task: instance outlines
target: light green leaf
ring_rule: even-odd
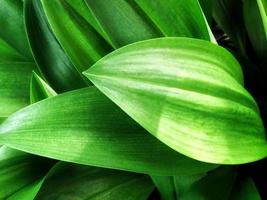
[[[209,42],[190,38],[160,38],[132,44],[117,50],[102,59],[84,73],[102,92],[118,105],[129,115],[153,135],[167,145],[179,152],[192,158],[206,162],[222,164],[237,164],[255,161],[267,157],[267,144],[265,139],[264,128],[255,102],[251,96],[242,86],[242,74],[239,64],[229,52],[222,48]]]
[[[213,15],[216,21],[219,25],[233,41],[238,49],[244,54],[242,55],[246,55],[245,45],[246,33],[246,32],[243,19],[243,15],[242,10],[243,4],[242,0],[214,0],[216,1],[212,1],[213,7]]]
[[[31,103],[34,103],[46,98],[54,96],[58,95],[57,94],[51,87],[34,72],[32,74],[30,88],[30,97]]]
[[[53,1],[41,0],[44,10],[53,31],[63,48],[72,60],[78,71],[82,72],[83,71],[112,50],[112,48],[96,31],[93,27],[68,4],[65,0],[57,1]],[[71,3],[74,4],[74,2]]]
[[[135,42],[156,37],[169,36],[182,36],[193,37],[210,40],[209,33],[198,1],[194,0],[190,0],[186,1],[182,0],[164,0],[166,1],[156,0],[151,1],[145,0],[113,0],[108,3],[104,0],[100,0],[96,1],[92,0],[86,0],[88,6],[101,26],[103,30],[112,42],[112,45],[116,48]]]
[[[94,87],[90,87],[59,95],[39,102],[23,109],[7,119],[0,127],[0,143],[21,150],[43,156],[76,163],[131,171],[159,175],[190,174],[205,172],[217,166],[196,161],[180,154],[169,148],[147,133],[143,128],[138,125],[113,103],[96,89]]]
[[[9,62],[1,63],[0,61],[0,95],[1,93],[0,100],[0,118],[4,119],[12,113],[29,104],[30,103],[29,96],[30,80],[31,72],[34,66],[34,63],[22,62]]]
[[[62,92],[79,88],[87,86],[88,81],[85,81],[81,74],[77,70],[67,56],[51,31],[45,15],[44,14],[40,1],[26,0],[25,3],[24,11],[26,28],[31,47],[37,64],[40,70],[47,81],[57,92]]]
[[[267,44],[267,1],[265,0],[245,0],[244,3],[244,15],[245,23],[249,36],[249,37],[256,52],[262,64],[265,69],[265,73],[266,71],[267,58],[266,60]]]
[[[154,188],[153,184],[148,176],[120,171],[92,167],[59,162],[54,168],[52,173],[49,174],[43,184],[41,189],[35,199],[37,200],[46,199],[52,200],[55,199],[88,199],[95,200],[99,199],[104,200],[118,200],[122,199],[133,200],[145,200]]]
[[[29,184],[30,184],[42,176],[47,172],[51,165],[51,161],[49,160],[38,157],[5,147],[1,147],[0,150],[0,199],[5,199],[16,192]]]
[[[24,61],[30,61],[32,60],[32,56],[30,52],[29,47],[24,29],[23,16],[23,2],[20,0],[1,0],[0,3],[0,22],[1,26],[0,31],[0,39],[4,40],[5,42],[9,44],[9,46],[16,50],[18,54],[22,55],[25,59]]]

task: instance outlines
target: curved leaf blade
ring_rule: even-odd
[[[135,43],[115,51],[102,59],[84,73],[102,92],[118,105],[129,115],[157,138],[175,150],[194,159],[212,163],[225,164],[237,164],[255,161],[267,157],[267,144],[265,139],[264,128],[255,102],[249,93],[243,88],[242,73],[239,64],[229,52],[218,46],[206,41],[187,38],[161,38]]]
[[[96,1],[92,0],[86,0],[87,5],[95,17],[104,32],[109,38],[114,48],[118,48],[131,43],[152,38],[167,36],[180,36],[193,37],[210,40],[208,29],[198,1],[192,0],[187,1],[179,0],[169,0],[165,1],[157,0],[150,1],[144,0],[132,0],[128,1],[122,0],[112,0],[107,4],[105,0],[100,0]]]
[[[83,71],[94,63],[108,53],[113,50],[111,46],[99,35],[89,23],[72,8],[66,0],[57,1],[53,1],[41,0],[43,7],[49,23],[55,35],[59,41],[63,48],[71,59],[78,71],[81,72]],[[75,1],[75,4],[80,3]]]
[[[266,73],[266,67],[265,69],[267,62],[266,58],[267,46],[267,4],[266,0],[245,0],[244,3],[244,7],[243,11],[244,15],[245,23],[249,36],[250,39],[260,61],[264,68]]]
[[[5,199],[11,195],[15,193],[24,187],[30,184],[45,174],[51,166],[51,162],[42,158],[38,157],[5,147],[1,147],[0,150],[0,198]]]
[[[77,199],[90,199],[113,200],[121,199],[138,200],[145,200],[154,188],[153,184],[148,176],[137,174],[113,170],[92,167],[61,162],[59,162],[54,168],[52,173],[49,174],[43,184],[35,199],[39,200],[44,199],[49,199],[51,200],[60,198]]]
[[[25,0],[24,11],[26,28],[31,48],[36,62],[39,68],[43,75],[51,86],[58,92],[62,92],[79,88],[85,87],[88,83],[77,70],[63,50],[53,34],[50,28],[45,15],[40,1]]]
[[[10,62],[2,63],[0,62],[0,90],[1,95],[0,100],[0,118],[6,118],[12,113],[26,106],[30,103],[29,96],[30,75],[34,65],[33,63],[21,62]]]
[[[200,173],[214,168],[217,166],[196,161],[180,154],[169,148],[147,133],[143,128],[138,125],[106,97],[99,92],[93,87],[89,87],[60,95],[42,101],[25,108],[7,119],[0,127],[0,143],[21,150],[43,156],[76,163],[124,170],[158,175],[191,174]]]
[[[19,0],[11,0],[13,1],[5,0],[1,0],[0,3],[0,22],[1,26],[0,33],[0,38],[1,38],[7,43],[15,50],[16,50],[18,54],[22,55],[25,59],[24,61],[32,61],[32,56],[29,47],[27,39],[24,28],[23,15],[23,1]]]
[[[56,96],[57,94],[46,82],[33,71],[31,79],[30,90],[30,98],[31,104],[32,104],[41,100],[49,97]]]

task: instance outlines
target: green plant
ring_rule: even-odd
[[[267,0],[261,0],[75,0],[0,0],[0,145],[0,199],[28,200],[35,199],[89,199],[140,200],[144,199],[183,200],[229,200],[253,200],[266,198],[264,191],[266,179],[262,170],[266,166],[267,146],[264,126],[266,122],[267,32]],[[265,182],[258,182],[260,176]]]

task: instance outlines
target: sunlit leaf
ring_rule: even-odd
[[[161,38],[135,43],[115,51],[102,59],[84,73],[100,90],[153,135],[166,144],[180,153],[201,161],[224,164],[236,164],[250,162],[261,159],[267,156],[267,144],[265,139],[264,128],[255,102],[251,96],[242,86],[242,74],[239,64],[231,54],[222,48],[209,42],[187,38]]]

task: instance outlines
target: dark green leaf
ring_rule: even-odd
[[[22,55],[25,59],[24,61],[30,61],[32,60],[32,56],[30,52],[29,47],[24,29],[23,14],[23,1],[19,0],[1,0],[0,3],[0,22],[1,26],[0,31],[0,39],[2,39],[7,43],[15,50],[16,50],[18,54]]]
[[[233,41],[235,44],[238,49],[244,54],[242,55],[246,55],[245,48],[245,44],[246,32],[243,19],[242,8],[243,4],[242,0],[216,0],[212,2],[213,4],[213,15],[216,21],[219,25]]]
[[[113,0],[108,3],[104,0],[100,0],[96,1],[92,0],[86,0],[88,6],[101,26],[103,30],[112,42],[112,45],[116,48],[135,42],[156,37],[169,36],[182,36],[193,37],[210,40],[208,29],[206,25],[205,20],[198,1],[194,0],[190,0],[186,1],[182,0],[155,0],[151,1],[145,0]]]
[[[61,92],[83,87],[85,87],[87,84],[83,77],[77,70],[69,59],[52,33],[41,5],[39,1],[30,0],[26,0],[24,10],[25,17],[25,21],[27,32],[32,50],[36,61],[40,70],[49,83],[57,92]]]
[[[154,188],[153,184],[148,176],[137,174],[114,170],[105,169],[59,162],[53,169],[53,173],[49,173],[46,179],[43,184],[41,189],[35,199],[39,200],[44,199],[50,200],[59,199],[85,199],[118,200],[122,199],[133,200],[145,200]]]
[[[34,72],[33,73],[31,78],[30,91],[30,97],[31,103],[34,103],[46,98],[54,96],[56,96],[56,92],[43,80]]]

